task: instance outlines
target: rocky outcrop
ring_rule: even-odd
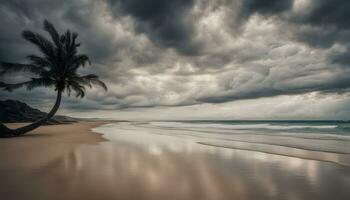
[[[21,122],[32,122],[37,120],[45,116],[47,113],[41,111],[37,109],[33,108],[22,102],[15,100],[3,100],[5,101],[0,101],[0,122],[4,123]],[[68,123],[77,121],[77,119],[65,116],[55,116],[46,123],[48,124]]]

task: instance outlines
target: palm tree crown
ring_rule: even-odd
[[[29,64],[12,63],[2,62],[0,66],[0,75],[16,72],[29,72],[35,75],[31,80],[19,83],[12,84],[0,82],[0,88],[9,91],[25,86],[29,90],[30,90],[36,87],[53,87],[57,91],[63,92],[65,91],[70,95],[73,90],[77,97],[85,97],[85,86],[92,87],[92,84],[100,85],[103,89],[107,90],[106,86],[95,74],[90,74],[82,76],[77,73],[78,67],[84,67],[87,63],[91,64],[88,56],[84,54],[78,54],[78,48],[81,44],[76,41],[78,34],[67,30],[64,34],[60,35],[52,24],[46,20],[44,22],[44,30],[49,33],[52,41],[37,33],[27,30],[22,32],[23,38],[37,46],[41,53],[41,55],[28,55]]]
[[[86,63],[91,64],[87,55],[83,54],[78,54],[77,48],[81,45],[75,41],[77,40],[78,34],[73,32],[67,31],[64,34],[60,35],[52,24],[46,20],[44,22],[44,30],[49,33],[51,40],[37,33],[30,31],[23,31],[22,34],[23,38],[37,46],[41,53],[41,55],[31,55],[27,56],[30,63],[26,64],[2,62],[0,66],[0,76],[6,74],[16,72],[29,72],[35,75],[31,80],[18,83],[8,83],[0,82],[0,89],[11,91],[21,87],[25,87],[29,90],[40,86],[47,87],[53,87],[57,93],[56,101],[50,112],[42,118],[28,125],[15,129],[10,129],[0,122],[0,137],[15,137],[29,132],[39,127],[55,115],[60,105],[62,93],[66,91],[70,95],[72,91],[75,92],[76,96],[82,98],[85,96],[85,86],[92,87],[93,84],[98,84],[107,90],[106,86],[96,75],[92,74],[84,75],[82,76],[78,74],[79,67],[84,67]]]

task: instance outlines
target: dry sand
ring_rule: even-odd
[[[45,199],[57,197],[56,199],[61,199],[60,192],[60,188],[50,188],[45,182],[45,177],[37,175],[48,173],[56,168],[61,163],[56,163],[76,149],[79,145],[95,145],[101,142],[105,141],[100,134],[92,133],[90,129],[108,122],[99,122],[82,122],[71,124],[53,125],[43,126],[26,135],[15,138],[6,138],[0,140],[0,199]],[[10,128],[18,127],[24,124],[7,124]],[[48,188],[54,192],[54,194],[49,194]]]

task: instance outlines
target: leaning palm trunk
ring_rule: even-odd
[[[57,94],[57,96],[55,104],[49,113],[44,117],[26,126],[15,129],[10,129],[1,123],[0,124],[0,138],[3,137],[13,137],[17,136],[22,135],[31,131],[37,128],[45,123],[54,116],[58,109],[61,103],[62,91],[58,91]]]

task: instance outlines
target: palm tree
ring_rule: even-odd
[[[93,83],[99,85],[105,90],[107,90],[106,86],[95,74],[82,75],[84,76],[79,75],[77,71],[80,67],[84,67],[86,63],[91,64],[87,55],[82,54],[78,54],[78,48],[81,44],[76,42],[78,34],[68,30],[63,34],[60,35],[52,24],[46,20],[44,20],[43,27],[45,31],[49,33],[51,40],[37,33],[26,30],[22,32],[23,38],[37,46],[40,51],[40,55],[28,55],[29,64],[10,63],[2,62],[0,66],[0,76],[6,74],[17,72],[29,72],[35,76],[28,81],[12,84],[0,82],[0,89],[8,91],[12,91],[21,87],[25,87],[29,90],[38,87],[49,87],[54,88],[57,94],[56,101],[50,112],[44,117],[30,124],[20,128],[14,129],[10,129],[0,122],[0,137],[15,137],[29,132],[37,128],[42,125],[54,116],[60,105],[62,93],[66,92],[70,96],[73,91],[77,97],[83,98],[85,95],[85,86],[92,87]]]

